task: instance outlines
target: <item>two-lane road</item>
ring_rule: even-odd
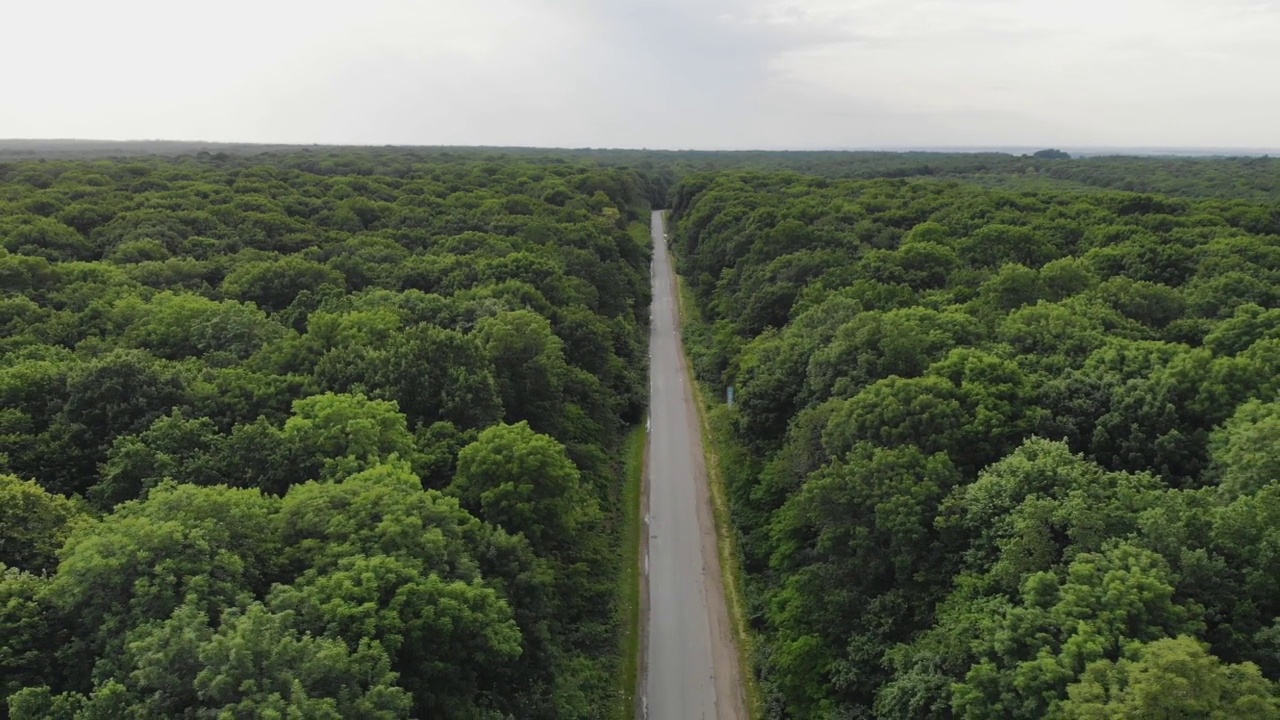
[[[698,418],[680,339],[675,280],[664,236],[662,214],[654,211],[651,226],[654,252],[652,274],[653,291],[650,354],[650,428],[648,457],[646,562],[648,586],[646,649],[646,676],[641,687],[649,720],[746,720],[737,658],[726,609]]]

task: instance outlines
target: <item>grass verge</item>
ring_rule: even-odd
[[[618,720],[629,720],[634,717],[639,667],[641,606],[641,578],[640,557],[642,509],[642,488],[647,440],[646,430],[642,425],[629,431],[623,446],[624,483],[622,497],[622,536],[620,557],[621,567],[618,584],[616,605],[618,614],[620,663],[618,682],[617,701],[611,715]]]
[[[650,225],[646,222],[637,222],[628,223],[628,233],[634,242],[646,251],[651,248]]]
[[[722,413],[712,413],[704,384],[691,377],[703,440],[705,462],[717,532],[718,548],[727,607],[737,648],[749,718],[761,718],[765,716],[764,696],[757,679],[753,660],[755,656],[754,641],[747,623],[747,610],[743,587],[742,562],[730,514],[730,508],[721,460],[734,454],[734,449],[729,445],[727,419]],[[692,294],[681,277],[677,275],[677,305],[682,326],[701,324],[703,320]],[[693,367],[686,351],[686,367]]]

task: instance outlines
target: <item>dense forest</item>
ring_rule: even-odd
[[[6,161],[36,158],[51,161],[176,156],[190,156],[218,162],[221,167],[250,167],[267,164],[323,174],[386,175],[404,178],[425,164],[464,162],[591,164],[599,167],[632,169],[640,174],[655,208],[666,204],[670,189],[682,178],[695,173],[736,171],[746,169],[801,172],[805,174],[839,179],[918,178],[959,181],[1016,189],[1120,190],[1198,198],[1274,201],[1280,194],[1280,157],[1186,157],[1096,155],[1076,158],[1055,149],[1020,155],[997,152],[778,151],[670,151],[607,149],[557,149],[502,147],[375,147],[365,148],[177,142],[31,141],[0,140],[0,166]]]
[[[598,718],[617,687],[618,644],[614,605],[619,525],[619,441],[624,428],[642,419],[649,291],[646,224],[652,187],[635,171],[580,163],[391,158],[382,164],[363,155],[224,157],[204,153],[168,159],[21,161],[0,165],[0,703],[0,717],[27,719],[204,717],[389,718]]]
[[[731,452],[721,458],[746,573],[749,620],[758,636],[755,661],[772,716],[794,718],[1133,719],[1137,718],[1280,718],[1280,204],[1272,191],[1269,203],[1032,186],[1022,191],[932,180],[831,180],[775,171],[690,175],[674,191],[672,245],[701,318],[686,329],[695,370],[718,394],[733,386],[734,402],[714,409],[715,420],[732,429]],[[1048,172],[1102,185],[1131,185],[1231,197],[1239,168],[1272,161],[1170,161],[1154,174],[1141,169],[1155,160],[1120,159],[1088,163],[1051,159]]]
[[[774,718],[1280,718],[1280,159],[913,153],[673,152],[496,148],[352,148],[0,142],[0,720],[175,717],[602,718],[618,700],[622,437],[645,414],[649,207],[672,206],[672,242],[693,303],[688,346],[699,379],[736,400],[715,407],[734,527],[742,553],[756,668]]]

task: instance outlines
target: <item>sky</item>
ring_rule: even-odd
[[[284,143],[746,149],[985,147],[1167,147],[1280,148],[1280,0],[309,0],[0,0],[5,30],[0,63],[7,70],[0,96],[0,138],[162,139]]]

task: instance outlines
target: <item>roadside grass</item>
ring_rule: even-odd
[[[650,227],[648,223],[636,221],[628,224],[628,232],[632,239],[641,247],[647,250],[651,248]]]
[[[701,428],[706,467],[717,532],[718,548],[727,607],[736,644],[749,718],[765,718],[764,696],[758,681],[753,660],[755,656],[754,638],[748,627],[741,557],[732,523],[722,463],[723,459],[733,460],[742,450],[735,447],[730,439],[729,416],[718,402],[713,406],[707,402],[707,390],[699,380],[690,377]],[[686,285],[683,278],[677,274],[677,302],[681,326],[686,329],[705,323],[691,291]],[[685,349],[686,367],[693,367]]]
[[[615,704],[610,715],[616,720],[631,720],[636,717],[642,635],[641,562],[641,549],[643,501],[643,487],[648,437],[645,426],[639,424],[628,432],[622,445],[623,473],[619,561],[620,567],[615,605],[617,612],[619,667]],[[627,231],[635,243],[648,252],[651,246],[649,224],[640,222],[631,222]]]
[[[637,425],[627,433],[622,444],[623,476],[618,578],[615,604],[617,616],[619,664],[615,694],[616,700],[608,715],[616,720],[632,720],[639,716],[637,702],[640,678],[643,625],[642,576],[641,560],[644,480],[648,439],[646,425]],[[652,249],[649,223],[636,221],[628,224],[628,235],[648,256]],[[643,370],[647,377],[647,362]]]
[[[622,496],[622,513],[620,564],[616,604],[618,614],[620,667],[618,682],[617,701],[611,715],[618,720],[629,720],[634,717],[638,682],[641,633],[641,575],[640,558],[642,511],[642,493],[647,435],[644,426],[637,426],[628,433],[623,445],[624,482]]]

